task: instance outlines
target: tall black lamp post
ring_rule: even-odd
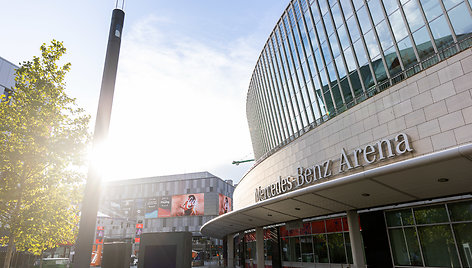
[[[105,141],[108,135],[117,70],[124,19],[124,11],[120,9],[114,9],[112,15],[111,23],[102,80],[101,90],[99,100],[93,140],[93,152]],[[92,246],[95,232],[95,226],[99,204],[100,196],[101,174],[100,169],[101,167],[92,162],[89,167],[84,197],[82,202],[81,215],[79,227],[78,239],[76,245],[76,251],[74,259],[74,268],[90,268]]]

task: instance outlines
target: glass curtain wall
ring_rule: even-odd
[[[250,82],[247,99],[247,114],[256,159],[268,154],[332,117],[342,112],[378,92],[472,45],[470,36],[472,31],[472,12],[470,1],[455,0],[292,0],[271,34],[259,58]]]
[[[352,264],[352,255],[348,230],[347,220],[344,216],[343,218],[328,219],[309,222],[304,222],[302,228],[289,230],[284,226],[280,227],[281,254],[283,267],[305,267],[308,263],[321,264]]]
[[[392,255],[395,266],[443,267],[472,267],[472,201],[459,202],[389,211],[385,213]]]

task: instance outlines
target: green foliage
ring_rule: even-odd
[[[16,71],[16,84],[9,97],[1,96],[0,111],[0,223],[9,232],[9,237],[0,237],[0,245],[15,245],[17,250],[26,250],[38,255],[45,249],[54,247],[59,244],[74,242],[78,223],[78,207],[83,179],[83,174],[77,171],[84,162],[87,144],[90,136],[88,130],[89,116],[85,114],[83,109],[78,108],[73,98],[68,97],[65,91],[65,75],[70,69],[70,62],[58,67],[58,62],[67,50],[60,41],[53,40],[50,45],[42,44],[41,49],[41,56],[22,63]]]

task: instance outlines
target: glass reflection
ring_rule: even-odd
[[[336,28],[340,27],[343,23],[342,15],[338,4],[335,4],[332,8],[331,10],[333,18],[335,22]]]
[[[446,10],[448,10],[460,3],[464,1],[462,0],[443,0],[443,2],[445,6]]]
[[[328,13],[323,16],[324,25],[325,23],[326,32],[328,36],[332,34],[334,31],[334,27],[332,23],[330,13]]]
[[[360,40],[358,40],[358,41],[354,43],[354,47],[356,55],[358,59],[359,65],[362,66],[366,64],[367,64],[367,58],[362,41]]]
[[[360,33],[359,33],[356,20],[354,16],[351,17],[351,18],[347,20],[347,24],[350,35],[353,42],[354,42],[359,39],[360,35]]]
[[[367,12],[366,7],[364,6],[359,10],[357,12],[357,16],[359,20],[359,23],[361,27],[362,31],[363,34],[367,33],[371,28],[371,26]]]
[[[384,19],[383,13],[382,11],[382,7],[379,1],[380,0],[371,0],[368,2],[368,6],[373,19],[374,25],[377,25],[380,21]]]
[[[326,0],[320,0],[318,1],[320,8],[322,16],[323,15],[328,11],[328,8]]]
[[[376,79],[377,79],[377,83],[380,84],[385,80],[388,78],[387,75],[385,68],[382,61],[379,54],[379,56],[378,56],[372,60],[372,65]]]
[[[439,5],[438,0],[420,0],[422,6],[426,16],[427,20],[430,21],[442,14],[443,14],[440,4]]]
[[[397,43],[401,58],[405,69],[407,69],[418,62],[415,54],[410,40],[409,37],[406,38]]]
[[[465,3],[462,3],[450,11],[448,12],[450,20],[452,24],[454,31],[456,35],[459,40],[463,39],[469,36],[472,31],[472,22],[471,24],[472,19],[470,13],[469,13]]]
[[[392,77],[393,76],[398,73],[401,72],[401,67],[400,62],[397,56],[395,49],[393,46],[387,50],[384,51],[384,55],[388,70]]]
[[[336,36],[335,34],[332,34],[329,38],[330,43],[334,59],[335,58],[340,54],[340,52]]]
[[[356,97],[360,96],[363,91],[361,81],[357,72],[358,71],[355,71],[351,73],[349,77],[350,77],[351,82],[354,93]]]
[[[380,51],[376,41],[375,36],[373,31],[369,31],[369,32],[364,35],[366,36],[364,36],[367,48],[370,55],[371,60],[380,54]]]
[[[402,16],[399,10],[397,10],[389,16],[389,20],[395,37],[397,41],[402,39],[409,34],[403,20]]]
[[[342,0],[340,1],[341,3],[342,10],[346,19],[347,18],[348,18],[353,14],[350,2],[349,0]]]
[[[430,28],[434,39],[438,50],[445,48],[450,45],[453,41],[453,39],[450,31],[444,16],[442,15],[443,16],[439,17],[430,23]]]
[[[383,50],[385,50],[389,47],[393,45],[393,42],[390,33],[390,31],[385,20],[384,20],[376,26],[376,28],[380,43]]]
[[[341,44],[343,50],[347,48],[350,45],[346,30],[344,25],[342,25],[338,30],[338,34]]]
[[[386,10],[387,15],[391,14],[393,12],[398,9],[398,6],[396,1],[390,0],[383,0],[383,3]]]
[[[454,243],[454,239],[449,225],[437,225],[435,226],[430,226],[418,227],[418,231],[421,243],[422,250],[425,263],[426,266],[447,267],[460,267],[459,261],[455,247]]]
[[[350,49],[348,49],[344,51],[345,61],[346,59],[346,64],[348,68],[348,72],[351,72],[355,70],[356,69],[356,65],[355,60],[353,56],[352,50]]]
[[[417,4],[416,5],[416,1],[412,0],[407,3],[403,6],[404,12],[408,22],[411,31],[413,32],[415,31],[424,25],[424,22],[419,8]]]
[[[356,10],[357,10],[364,5],[363,1],[361,0],[353,0],[353,3]]]
[[[421,60],[423,60],[427,58],[433,53],[434,53],[434,49],[432,45],[427,31],[425,27],[423,27],[413,34],[413,36],[418,53]]]

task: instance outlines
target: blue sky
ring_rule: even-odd
[[[252,164],[232,165],[231,161],[252,158],[252,148],[245,113],[245,100],[250,77],[258,57],[271,31],[287,5],[289,1],[257,0],[241,0],[235,1],[219,0],[127,0],[124,5],[125,17],[112,117],[103,178],[108,180],[204,171],[208,171],[224,179],[238,181]],[[39,54],[39,45],[54,39],[63,41],[69,51],[63,61],[72,63],[72,69],[67,78],[68,94],[77,99],[78,104],[94,117],[98,100],[111,14],[116,2],[108,0],[84,0],[80,1],[42,0],[0,0],[0,16],[2,20],[2,41],[0,45],[0,56],[16,64]]]

